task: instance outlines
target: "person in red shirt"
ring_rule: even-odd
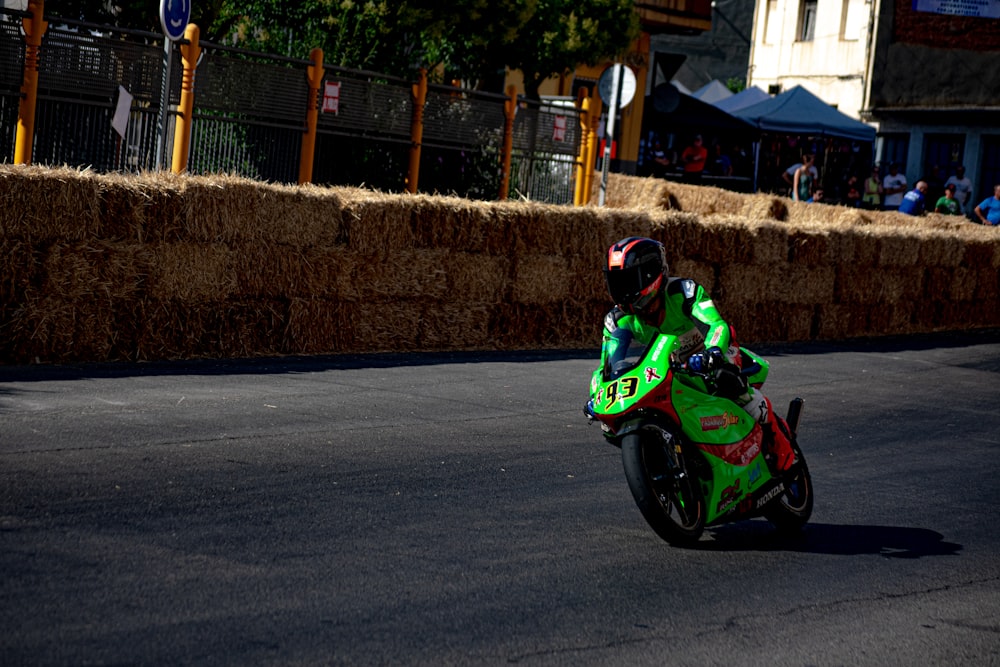
[[[684,179],[689,182],[699,182],[703,173],[708,155],[707,150],[703,145],[702,139],[702,135],[695,135],[693,143],[684,149],[681,158],[684,171]]]

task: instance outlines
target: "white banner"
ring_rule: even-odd
[[[912,0],[912,10],[930,13],[995,19],[1000,18],[1000,0]]]
[[[112,125],[116,132],[124,139],[126,134],[133,97],[124,87],[119,86],[119,94],[115,112],[112,121]]]

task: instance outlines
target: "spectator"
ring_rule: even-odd
[[[863,192],[863,204],[865,208],[876,209],[880,209],[883,191],[882,181],[880,175],[880,170],[877,165],[872,168],[871,175],[864,181]]]
[[[659,178],[664,178],[671,165],[671,162],[663,148],[660,141],[656,140],[654,144],[653,153],[652,175]]]
[[[792,191],[794,184],[794,176],[797,170],[802,166],[803,162],[794,164],[782,173],[782,178],[787,184],[789,188],[789,196],[793,196]],[[813,162],[813,164],[809,171],[813,181],[817,181],[819,177],[818,170]]]
[[[955,197],[956,187],[954,183],[949,183],[944,186],[944,195],[937,200],[935,207],[935,212],[947,215],[962,215],[962,209],[960,203]]]
[[[994,185],[994,193],[992,197],[989,197],[975,207],[974,212],[982,224],[987,225],[996,226],[1000,225],[1000,184]]]
[[[861,202],[861,193],[858,186],[858,178],[852,174],[848,179],[846,185],[846,189],[843,203],[850,207],[859,207]]]
[[[803,157],[803,162],[795,172],[793,179],[792,199],[796,201],[808,201],[812,192],[814,181],[812,170],[815,157],[811,154],[805,154]]]
[[[748,177],[752,176],[753,166],[753,162],[752,157],[748,155],[742,144],[735,144],[731,154],[731,160],[733,164],[733,175],[740,177]]]
[[[907,181],[905,175],[898,173],[898,165],[891,163],[889,169],[889,173],[883,178],[884,209],[889,210],[897,210],[903,201],[903,196],[907,188]]]
[[[719,176],[732,176],[733,172],[732,160],[723,152],[721,144],[715,143],[713,146],[713,152],[711,166],[711,174]]]
[[[702,136],[699,134],[694,137],[692,144],[685,148],[680,159],[683,164],[684,176],[684,180],[690,182],[700,182],[705,166],[708,155],[707,151],[702,144]]]
[[[963,214],[967,215],[971,214],[970,207],[970,203],[972,191],[972,184],[970,179],[965,176],[965,167],[960,165],[956,169],[956,174],[947,179],[946,184],[953,184],[955,187],[955,198],[959,201]]]
[[[822,201],[824,196],[824,192],[821,187],[817,187],[810,198],[805,201],[808,203],[817,203]]]
[[[922,180],[917,182],[916,187],[904,195],[898,208],[899,212],[915,216],[922,215],[925,211],[926,194],[928,189],[928,184]]]

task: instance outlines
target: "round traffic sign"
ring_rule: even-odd
[[[166,36],[172,41],[176,41],[182,38],[190,19],[191,7],[191,0],[160,0],[160,15],[161,25]]]
[[[610,105],[614,92],[612,87],[616,69],[620,80],[621,92],[618,108],[623,108],[631,102],[636,90],[636,78],[631,68],[620,64],[616,64],[608,67],[603,71],[598,81],[598,91],[604,103]]]

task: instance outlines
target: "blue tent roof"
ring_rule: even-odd
[[[706,103],[715,104],[719,101],[733,96],[733,93],[722,83],[718,79],[714,79],[690,95]]]
[[[860,141],[871,142],[875,139],[875,129],[840,112],[802,87],[798,85],[784,93],[772,98],[732,112],[733,115],[749,122],[762,131],[779,133],[837,137]]]
[[[769,95],[757,86],[751,86],[729,97],[712,102],[717,108],[732,114],[735,110],[742,109],[754,104],[771,99]]]

